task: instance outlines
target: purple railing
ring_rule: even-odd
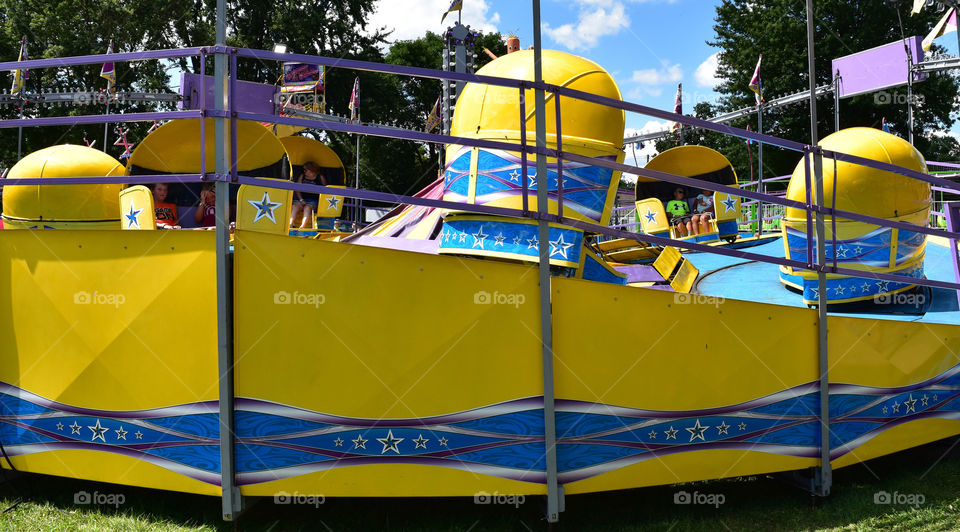
[[[884,227],[894,227],[920,233],[960,238],[960,234],[813,204],[811,155],[888,171],[936,185],[938,190],[960,194],[960,184],[895,165],[829,150],[654,108],[545,83],[301,54],[280,54],[273,52],[221,46],[110,54],[110,62],[200,56],[202,69],[208,54],[229,54],[229,85],[227,110],[202,109],[186,111],[31,118],[0,121],[0,128],[217,117],[229,119],[231,132],[230,169],[228,174],[206,173],[205,146],[201,121],[201,172],[197,174],[176,174],[157,176],[46,178],[44,184],[78,184],[218,181],[341,196],[355,199],[407,204],[518,218],[541,219],[595,233],[663,246],[671,246],[803,269],[959,290],[960,284],[838,267],[834,257],[832,265],[816,263],[813,251],[813,214],[856,220]],[[741,189],[610,161],[564,152],[560,139],[556,148],[527,146],[526,127],[521,127],[519,144],[317,119],[298,118],[237,111],[234,97],[238,56],[263,60],[308,62],[327,66],[399,75],[468,82],[515,88],[520,92],[521,124],[526,125],[525,90],[540,89],[552,94],[556,101],[557,125],[561,123],[560,96],[568,97],[801,152],[805,163],[805,201],[789,200],[782,196]],[[236,120],[249,120],[440,144],[452,144],[517,152],[521,153],[523,206],[520,210],[437,200],[352,188],[336,188],[277,181],[241,175],[237,170]],[[639,175],[671,183],[701,188],[767,203],[803,209],[807,216],[807,262],[625,231],[563,216],[563,196],[559,194],[557,214],[530,212],[528,206],[527,154],[545,155],[561,161],[571,161]],[[0,63],[0,70],[73,66],[103,63],[106,56],[94,55]],[[7,179],[4,185],[35,184],[33,179]],[[960,167],[951,163],[930,163],[950,167]]]

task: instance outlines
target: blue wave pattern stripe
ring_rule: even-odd
[[[530,397],[439,416],[405,419],[369,419],[342,417],[251,398],[236,398],[238,483],[250,484],[300,475],[318,470],[364,464],[409,464],[447,467],[531,482],[545,482],[542,397]],[[658,456],[709,449],[735,449],[803,457],[819,456],[817,383],[808,383],[743,403],[693,411],[648,410],[569,400],[557,400],[558,462],[561,482],[573,482]],[[220,462],[216,402],[211,401],[137,411],[102,411],[62,404],[0,382],[0,437],[11,457],[65,449],[93,450],[127,455],[212,484],[219,484]],[[934,418],[960,420],[960,368],[960,364],[930,380],[894,389],[831,383],[831,457],[835,460],[889,428],[914,420]]]

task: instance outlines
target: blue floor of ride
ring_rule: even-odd
[[[694,292],[713,296],[797,307],[805,307],[800,295],[788,289],[780,283],[778,265],[706,253],[684,254],[700,272]],[[897,308],[874,306],[869,303],[838,309],[830,306],[830,315],[837,315],[935,323],[960,324],[960,309],[955,291],[936,288],[923,290],[924,304],[919,309]],[[924,269],[926,278],[950,282],[955,281],[949,250],[945,247],[928,241]],[[780,258],[784,258],[784,248],[781,238],[770,242],[742,249],[753,253]]]

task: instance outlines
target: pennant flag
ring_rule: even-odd
[[[116,83],[116,77],[115,66],[113,62],[105,62],[102,66],[100,76],[106,79],[108,83],[107,90],[107,94],[112,94]],[[108,45],[106,53],[108,55],[113,53],[113,44],[111,39]]]
[[[15,69],[11,91],[11,95],[21,95],[25,87],[25,82],[29,75],[29,69]],[[22,39],[20,52],[18,58],[18,62],[28,60],[27,44],[25,36]]]
[[[452,12],[457,11],[461,11],[462,9],[463,0],[453,0],[449,8],[443,15],[441,19],[442,24],[447,15]]]
[[[354,84],[350,98],[349,105],[348,105],[350,112],[351,120],[355,120],[359,113],[359,78],[357,77]]]
[[[922,41],[922,50],[929,51],[932,46],[935,39],[948,33],[957,31],[957,23],[956,8],[950,8],[939,22],[935,25],[933,29]]]
[[[886,117],[883,117],[881,127],[882,131],[889,133],[892,133],[891,129],[889,125],[886,121]]]
[[[427,120],[426,124],[425,131],[429,133],[440,125],[442,121],[441,106],[441,96],[438,96],[437,100]]]
[[[926,0],[914,0],[913,7],[911,11],[911,16],[920,12],[924,6],[926,2]]]
[[[749,84],[749,89],[755,93],[755,99],[757,105],[765,101],[763,97],[763,90],[760,72],[760,68],[762,60],[762,53],[759,57],[753,76]]]
[[[678,83],[678,87],[675,99],[674,114],[682,114],[682,83]],[[680,122],[675,122],[672,129],[677,129],[683,126]]]

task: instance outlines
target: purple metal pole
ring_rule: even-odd
[[[558,216],[563,218],[563,153],[561,121],[561,116],[560,93],[554,93],[555,106],[556,112],[556,125],[555,130],[557,155],[556,159],[557,167],[558,193]]]
[[[811,186],[811,178],[810,157],[809,153],[805,148],[804,155],[805,189],[806,217],[806,260],[808,269],[813,269],[813,246],[812,223]]]
[[[200,126],[200,173],[204,178],[206,174],[206,165],[205,152],[206,146],[205,137],[206,121],[205,117],[206,105],[205,97],[206,93],[205,82],[205,58],[206,56],[205,49],[201,49],[199,54],[200,76],[200,107],[201,111]]]
[[[235,93],[236,89],[237,65],[237,60],[236,49],[232,48],[230,53],[229,60],[229,84],[228,99],[230,115],[230,160],[231,168],[230,170],[232,181],[236,182],[238,169],[237,150],[237,124],[236,101]]]
[[[525,216],[529,211],[528,198],[527,157],[526,120],[525,97],[525,92],[524,85],[521,83],[519,90],[520,124],[520,150],[521,172],[522,204],[522,210]]]
[[[952,232],[956,232],[960,231],[960,203],[956,202],[944,203],[944,211],[946,218],[947,229]],[[957,248],[958,239],[952,238],[949,240],[950,244],[951,256],[955,279],[958,282],[960,282],[960,259],[958,259]],[[960,304],[960,291],[957,291],[956,295],[958,299],[958,304]]]

